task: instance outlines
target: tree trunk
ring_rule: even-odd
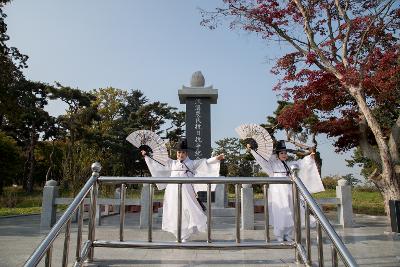
[[[56,141],[52,140],[52,150],[49,157],[49,167],[46,174],[46,183],[49,180],[53,166],[53,156],[55,149],[55,142]]]
[[[29,171],[29,162],[31,157],[30,153],[31,154],[29,147],[27,150],[28,150],[26,154],[26,158],[24,163],[23,174],[23,179],[22,184],[24,191],[28,192],[28,179],[27,179]]]
[[[388,216],[390,216],[389,207],[389,200],[400,200],[400,189],[398,184],[399,178],[399,176],[395,176],[391,178],[386,178],[382,177],[384,181],[388,180],[390,182],[386,184],[381,188],[381,191],[384,199],[385,211]]]
[[[33,191],[34,183],[33,178],[33,174],[35,162],[35,159],[33,151],[32,150],[31,157],[29,163],[29,171],[27,177],[27,191],[28,193],[32,193]]]
[[[373,133],[378,146],[382,167],[382,171],[383,177],[387,178],[392,177],[393,173],[393,169],[391,160],[391,156],[383,134],[381,128],[379,124],[373,115],[365,100],[365,97],[361,94],[362,88],[360,87],[350,87],[349,90],[351,95],[354,97],[361,112],[364,115],[369,127]]]
[[[35,159],[34,151],[36,142],[35,133],[36,132],[32,132],[31,135],[31,137],[29,149],[28,165],[28,172],[26,178],[26,190],[28,193],[32,193],[33,191],[33,175]]]
[[[322,158],[320,157],[320,153],[318,152],[316,152],[315,159],[314,157],[316,163],[319,174],[321,177],[322,163]],[[314,145],[315,151],[317,151],[318,143],[316,139],[316,135],[314,132],[312,135],[312,141]]]
[[[4,183],[3,179],[0,179],[0,195],[2,195],[4,191]]]
[[[4,128],[3,127],[4,114],[0,114],[0,129]]]
[[[361,112],[365,118],[367,122],[368,126],[371,130],[374,136],[379,150],[380,162],[378,162],[381,166],[382,170],[381,177],[382,181],[375,181],[375,183],[382,193],[384,198],[385,204],[385,211],[389,217],[389,200],[400,200],[400,177],[396,173],[395,168],[395,164],[393,160],[387,143],[385,137],[382,132],[381,128],[379,124],[373,115],[365,100],[365,98],[362,93],[362,87],[348,87],[350,94],[354,97]]]

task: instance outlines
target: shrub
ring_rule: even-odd
[[[353,187],[362,182],[360,181],[362,180],[360,180],[356,178],[355,178],[353,174],[348,174],[341,177],[346,180],[349,185],[351,185],[351,187]]]
[[[16,179],[20,174],[20,170],[22,169],[22,161],[20,155],[21,155],[21,151],[16,142],[13,138],[5,134],[4,132],[0,131],[0,195],[3,191],[3,187],[12,184],[12,181]]]
[[[18,201],[17,194],[14,192],[4,192],[1,198],[0,199],[0,204],[2,207],[11,208],[15,208],[17,205]]]
[[[340,178],[337,176],[327,176],[322,179],[323,186],[324,184],[325,189],[336,189],[337,183],[337,182]]]
[[[355,190],[361,192],[379,192],[378,188],[375,185],[371,184],[363,184],[365,185],[361,185],[354,187]]]

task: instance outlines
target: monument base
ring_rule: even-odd
[[[198,191],[197,194],[201,202],[202,201],[204,203],[208,202],[207,201],[207,191]],[[212,191],[211,194],[211,201],[212,203],[215,202],[215,192]]]

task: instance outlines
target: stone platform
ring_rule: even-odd
[[[294,250],[281,249],[277,250],[252,249],[246,250],[195,250],[173,249],[133,249],[95,248],[95,261],[91,266],[295,266],[294,259]],[[386,217],[378,216],[355,215],[355,227],[344,229],[338,226],[336,229],[360,266],[400,266],[400,236],[388,234],[389,226]],[[9,218],[0,218],[0,265],[5,267],[12,266],[21,266],[46,234],[40,231],[40,216],[34,215]],[[223,241],[234,240],[234,219],[227,217],[218,217],[214,222],[212,236],[213,240]],[[100,239],[117,240],[119,233],[119,216],[111,216],[103,219],[102,224],[96,228],[96,238]],[[139,213],[128,213],[126,217],[125,240],[146,240],[148,231],[139,228]],[[256,214],[256,230],[242,230],[241,234],[243,241],[250,240],[262,240],[264,236],[262,214]],[[160,230],[161,225],[159,220],[154,220],[154,226],[153,241],[174,241],[173,235]],[[55,242],[53,256],[53,266],[60,266],[64,236],[63,232]],[[69,257],[71,263],[75,254],[76,236],[76,224],[72,224],[71,243]],[[324,252],[326,266],[330,266],[330,243],[325,239]],[[202,233],[191,238],[190,242],[202,242],[206,239],[206,235]],[[315,231],[312,231],[313,250],[312,257],[316,259]],[[87,227],[85,226],[83,237],[87,238]],[[334,218],[335,214],[329,215]],[[270,229],[272,238],[272,229]]]

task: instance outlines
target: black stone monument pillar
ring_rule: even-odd
[[[199,70],[192,75],[190,87],[183,86],[178,92],[179,98],[181,104],[186,104],[186,137],[188,142],[188,146],[193,149],[188,151],[189,158],[194,159],[208,158],[211,157],[211,117],[210,104],[217,104],[218,94],[218,90],[213,88],[212,86],[204,87],[205,83],[204,77]],[[199,192],[198,195],[203,202],[206,202],[206,192]],[[212,201],[214,201],[214,194],[212,194]]]
[[[218,90],[211,87],[213,86],[204,87],[205,80],[201,72],[197,71],[192,76],[190,87],[183,86],[178,92],[179,98],[181,104],[186,104],[186,137],[188,142],[188,146],[193,149],[189,151],[189,157],[192,159],[198,159],[211,157],[211,121],[210,104],[217,104]]]

